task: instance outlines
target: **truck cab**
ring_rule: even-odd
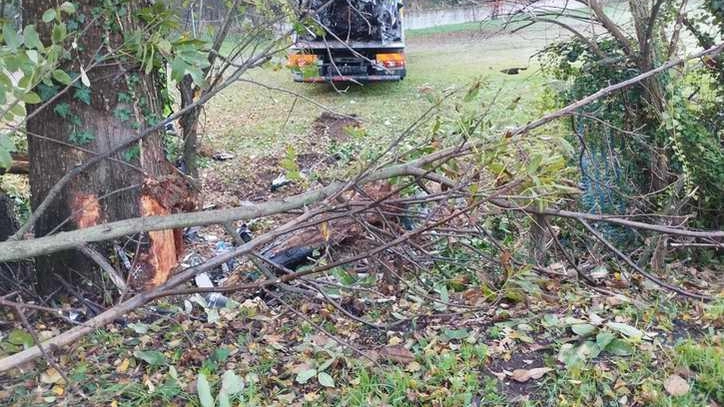
[[[404,33],[402,22],[402,3],[398,0],[314,0],[309,4],[312,8],[310,15],[318,29],[297,35],[289,56],[288,65],[296,82],[324,83],[339,82],[359,82],[398,81],[404,79],[406,72]]]

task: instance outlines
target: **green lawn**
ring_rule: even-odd
[[[431,107],[423,92],[457,89],[463,93],[468,86],[478,78],[487,83],[480,98],[483,103],[492,101],[494,95],[500,92],[497,102],[500,106],[508,106],[515,100],[520,99],[520,105],[514,110],[494,109],[491,119],[500,128],[522,124],[537,112],[535,107],[544,82],[531,56],[545,44],[546,40],[533,31],[522,35],[503,35],[489,36],[480,31],[463,30],[412,36],[408,42],[408,75],[405,80],[395,83],[378,83],[363,85],[338,85],[336,89],[330,85],[294,83],[288,70],[257,69],[248,74],[247,78],[272,87],[287,89],[299,97],[247,83],[240,83],[226,90],[207,107],[207,138],[215,148],[236,152],[242,155],[266,155],[281,151],[288,144],[303,144],[308,137],[310,124],[324,109],[306,101],[302,97],[310,98],[335,112],[356,115],[362,120],[372,143],[381,143],[394,137]],[[511,67],[530,67],[519,75],[502,74],[499,70]]]

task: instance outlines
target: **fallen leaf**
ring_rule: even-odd
[[[527,370],[525,369],[517,369],[512,372],[511,377],[514,380],[521,383],[524,383],[531,379],[535,380],[539,379],[548,372],[552,371],[554,369],[542,367],[540,368],[535,368]]]
[[[381,349],[379,353],[384,358],[391,361],[400,363],[405,364],[411,363],[415,358],[414,354],[407,349],[401,345],[395,345],[393,346],[387,346]]]
[[[211,394],[211,390],[210,385],[206,377],[203,373],[199,373],[197,380],[197,393],[199,398],[200,404],[204,407],[214,407],[214,399]]]
[[[304,395],[304,400],[308,402],[313,402],[317,400],[320,396],[315,392],[309,392]]]
[[[121,373],[122,373],[126,372],[129,366],[130,361],[126,358],[120,363],[116,369],[116,372]]]
[[[155,350],[151,350],[143,351],[138,350],[134,352],[134,357],[142,360],[152,366],[158,366],[166,363],[166,357],[160,352]]]
[[[624,323],[609,321],[606,325],[610,328],[619,332],[624,335],[628,337],[641,338],[645,335],[643,332],[636,328]]]
[[[402,343],[402,339],[396,336],[392,336],[388,341],[388,344],[392,346],[401,344]]]
[[[63,395],[65,392],[65,390],[63,386],[59,385],[54,385],[52,389],[52,391],[55,395],[59,396],[63,396]]]
[[[670,376],[665,380],[664,385],[665,390],[672,396],[676,397],[686,395],[689,391],[689,386],[688,382],[679,375],[675,374]]]
[[[64,381],[60,373],[56,369],[51,367],[41,374],[41,378],[40,379],[42,383],[49,384],[54,384],[59,383]]]
[[[335,387],[335,384],[333,379],[328,373],[324,372],[319,372],[317,376],[318,381],[320,385],[331,388]]]

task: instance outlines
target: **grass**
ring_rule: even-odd
[[[519,99],[519,105],[511,111],[494,109],[491,119],[498,128],[519,125],[530,119],[536,111],[537,98],[545,81],[528,57],[546,41],[540,40],[530,41],[536,35],[508,36],[482,39],[469,36],[466,32],[454,31],[454,36],[419,35],[408,42],[408,77],[401,82],[331,87],[327,85],[294,83],[287,69],[260,69],[249,73],[248,79],[273,87],[289,90],[300,97],[266,89],[250,83],[241,83],[226,90],[207,107],[208,120],[206,124],[207,141],[217,148],[236,152],[243,156],[269,155],[283,151],[286,145],[308,145],[310,123],[322,113],[323,109],[301,99],[310,98],[334,112],[357,115],[363,122],[367,132],[365,143],[382,144],[394,138],[431,107],[424,92],[458,89],[461,94],[477,79],[483,79],[487,84],[480,96],[481,101],[491,101],[499,91],[497,105],[508,106]],[[531,67],[519,75],[507,75],[498,71],[506,67]]]

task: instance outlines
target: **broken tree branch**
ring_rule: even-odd
[[[87,245],[79,246],[79,251],[92,260],[107,274],[109,278],[121,293],[126,292],[128,289],[125,279],[120,275],[117,272],[114,268],[103,255],[94,249]]]
[[[0,262],[22,259],[69,249],[77,248],[88,243],[110,240],[135,233],[223,223],[238,220],[264,217],[305,207],[334,195],[343,189],[348,184],[343,182],[334,182],[324,187],[280,200],[256,204],[249,203],[235,208],[182,213],[163,216],[142,217],[113,222],[45,237],[20,241],[9,241],[0,243]],[[384,168],[360,180],[360,184],[406,175],[416,176],[425,171],[411,163]]]

